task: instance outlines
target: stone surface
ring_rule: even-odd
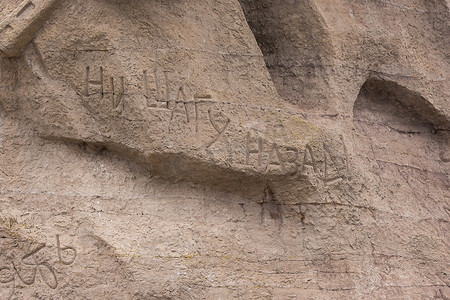
[[[205,1],[7,0],[0,3],[0,219],[0,299],[449,299],[450,144],[449,65],[449,2],[442,0],[327,1],[227,0]]]

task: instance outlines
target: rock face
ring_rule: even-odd
[[[76,0],[3,0],[0,9],[0,299],[450,299],[450,243],[450,107],[449,102],[450,12],[448,0],[301,1],[197,0],[162,1]]]

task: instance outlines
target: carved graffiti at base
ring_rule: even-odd
[[[46,244],[44,243],[40,243],[24,255],[19,259],[11,258],[7,259],[7,262],[1,262],[0,267],[0,284],[7,284],[13,282],[17,279],[26,285],[31,285],[35,283],[37,277],[39,276],[46,285],[52,289],[56,289],[58,285],[58,279],[53,264],[51,264],[45,254]],[[77,256],[77,252],[75,248],[71,246],[61,246],[60,236],[56,234],[56,243],[57,259],[56,263],[60,263],[67,266],[73,264]]]

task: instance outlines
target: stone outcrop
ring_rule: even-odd
[[[449,1],[386,1],[313,0],[299,1],[203,1],[9,0],[0,2],[0,225],[0,299],[449,299],[450,152],[449,57]]]

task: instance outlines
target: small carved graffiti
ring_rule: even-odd
[[[105,85],[105,72],[103,67],[99,67],[98,74],[98,79],[92,79],[92,71],[89,65],[86,68],[84,84],[84,89],[83,94],[87,97],[96,94],[100,94],[102,100],[107,94],[110,94],[111,100],[111,109],[117,111],[122,112],[124,108],[124,97],[126,88],[124,76],[120,76],[118,82],[111,76],[109,79],[109,87],[110,91],[107,91],[108,84]]]
[[[56,235],[57,249],[57,251],[59,262],[63,264],[64,265],[69,265],[73,264],[77,256],[77,252],[75,248],[71,246],[61,247],[59,235]],[[63,258],[62,254],[67,252],[70,253],[72,253],[71,258],[67,259]]]
[[[302,166],[302,172],[306,172],[304,171],[308,168],[306,167],[310,167],[313,169],[314,173],[317,173],[317,166],[312,149],[311,148],[308,144],[305,148]],[[308,158],[309,155],[309,160]]]
[[[54,267],[46,258],[45,252],[46,244],[44,243],[40,243],[19,259],[9,258],[9,264],[0,265],[0,283],[5,284],[13,282],[17,278],[26,285],[30,285],[34,284],[38,275],[39,275],[45,284],[52,289],[56,289],[58,285],[58,279]],[[58,258],[57,262],[67,266],[73,264],[77,256],[77,252],[75,248],[71,246],[61,247],[60,236],[56,235],[56,253]]]
[[[270,148],[267,161],[263,171],[267,172],[269,166],[272,165],[279,166],[281,172],[284,173],[285,171],[284,163],[280,153],[278,145],[276,143],[272,143],[271,147]]]
[[[214,115],[214,114],[211,109],[208,109],[208,112],[209,120],[211,124],[217,133],[217,135],[210,141],[206,144],[206,148],[208,148],[218,141],[219,138],[223,136],[229,125],[231,121],[230,118],[229,118],[222,113],[221,112],[219,118],[223,119],[222,125],[220,128],[218,117]]]
[[[31,275],[27,280],[19,270],[18,266],[13,261],[11,262],[13,269],[18,277],[23,283],[27,285],[31,285],[35,282],[37,271],[38,271],[42,279],[50,288],[55,289],[58,284],[57,278],[55,272],[53,268],[50,264],[46,262],[38,261],[37,255],[41,250],[45,248],[45,243],[42,243],[35,249],[22,257],[22,263],[27,266],[32,266]],[[11,280],[15,280],[12,277]],[[29,260],[29,258],[33,258]]]
[[[296,147],[286,146],[282,146],[272,140],[260,136],[253,136],[250,130],[248,131],[245,140],[245,165],[255,167],[263,173],[268,173],[274,171],[279,172],[279,174],[293,175],[300,174],[316,177],[322,180],[325,186],[333,185],[343,180],[347,175],[349,166],[347,150],[343,137],[340,135],[340,142],[343,146],[343,154],[338,154],[339,150],[331,147],[323,141],[321,149],[316,146],[313,148],[309,143],[302,149]]]
[[[123,111],[124,107],[124,100],[123,100],[125,92],[125,83],[124,78],[122,75],[120,78],[120,87],[116,90],[114,79],[113,77],[110,77],[111,95],[112,110],[116,109],[120,111],[120,112]]]
[[[168,108],[169,104],[170,96],[170,90],[168,72],[166,71],[163,72],[164,84],[163,88],[158,77],[158,72],[155,67],[154,74],[154,81],[156,90],[156,94],[153,99],[152,96],[150,84],[149,75],[147,70],[143,70],[143,86],[144,96],[146,99],[146,106],[152,108],[157,108],[160,102],[164,108]],[[165,91],[165,93],[162,92]]]
[[[252,164],[250,160],[252,154],[256,154],[257,156],[257,164],[258,168],[262,168],[262,161],[263,145],[263,141],[261,137],[256,138],[256,140],[251,138],[251,136],[250,132],[247,132],[246,139],[246,165],[250,165]]]
[[[97,80],[92,80],[91,77],[91,71],[90,66],[86,66],[85,81],[84,94],[85,96],[89,96],[91,95],[91,91],[90,89],[91,85],[95,86],[100,88],[100,92],[102,99],[104,95],[104,90],[103,71],[103,67],[99,67],[99,79]]]
[[[178,114],[178,115],[182,115],[186,118],[186,122],[189,123],[190,119],[188,110],[187,105],[187,98],[184,90],[184,86],[180,86],[180,87],[177,93],[176,99],[172,108],[171,109],[171,116],[170,121],[172,121],[173,120],[175,115]]]

